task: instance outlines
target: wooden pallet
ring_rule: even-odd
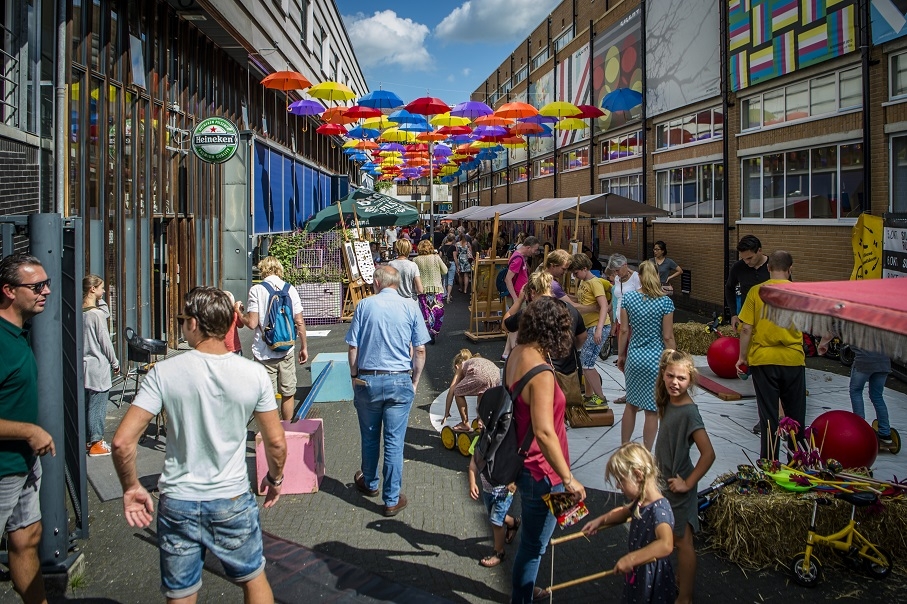
[[[732,401],[741,400],[742,396],[739,392],[720,384],[709,378],[700,374],[697,381],[699,386],[715,395],[722,400],[727,401]]]

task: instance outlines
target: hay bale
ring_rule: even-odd
[[[709,347],[720,335],[734,337],[739,337],[737,333],[732,329],[730,325],[723,325],[718,327],[717,333],[709,330],[707,324],[690,321],[685,323],[678,323],[674,324],[674,330],[675,342],[677,349],[687,352],[693,355],[705,355]]]
[[[723,491],[706,512],[709,544],[733,562],[745,568],[760,569],[776,565],[787,566],[795,555],[804,550],[812,508],[812,500],[817,494],[812,492],[802,495],[788,492],[777,487],[768,495],[740,495],[731,487]],[[868,539],[890,552],[902,552],[907,550],[907,500],[885,498],[883,502],[884,510],[878,514],[871,508],[858,508],[856,513],[859,531]],[[820,507],[817,517],[817,532],[826,536],[843,528],[850,519],[851,505],[843,501],[831,498],[832,505]],[[814,550],[821,563],[829,565],[839,557],[830,548],[819,546]]]

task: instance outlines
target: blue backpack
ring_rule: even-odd
[[[509,296],[509,291],[507,287],[506,280],[506,275],[508,271],[508,267],[504,266],[498,273],[496,279],[496,287],[498,292],[501,297]]]
[[[282,289],[278,291],[270,283],[262,282],[269,295],[266,313],[267,317],[267,325],[262,327],[262,337],[269,348],[275,351],[289,351],[295,344],[297,334],[293,314],[292,301],[289,294],[291,284],[285,283]]]

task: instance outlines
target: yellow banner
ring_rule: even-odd
[[[853,229],[852,236],[852,245],[854,257],[854,268],[850,280],[877,279],[882,278],[882,241],[884,227],[882,217],[862,213]]]

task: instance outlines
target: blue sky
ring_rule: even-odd
[[[371,89],[376,90],[380,87],[394,92],[406,102],[428,95],[440,98],[451,105],[467,100],[470,94],[558,4],[561,0],[335,0],[353,44],[362,70]]]

